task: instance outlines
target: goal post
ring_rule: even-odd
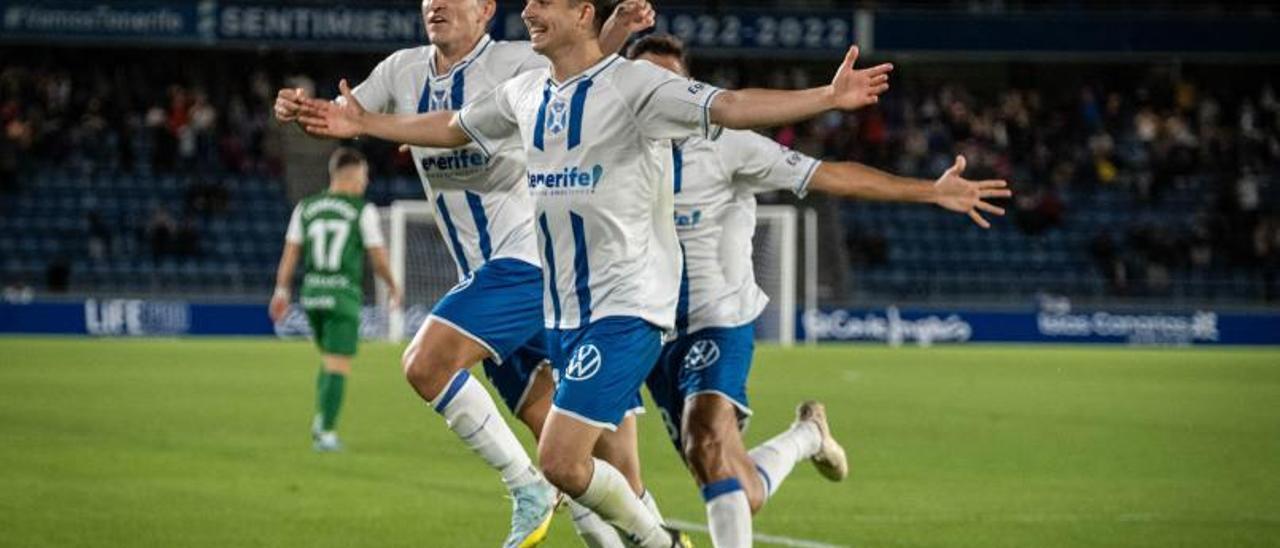
[[[412,335],[426,318],[434,304],[457,284],[457,270],[447,246],[436,227],[435,212],[430,202],[423,200],[397,200],[382,212],[383,229],[388,238],[388,255],[392,274],[402,288],[400,307],[389,306],[386,288],[380,281],[377,285],[377,303],[387,311],[387,340],[399,342]]]
[[[387,311],[387,338],[395,343],[411,337],[425,320],[434,304],[457,284],[457,270],[449,250],[436,225],[434,207],[426,200],[398,200],[382,211],[383,231],[387,234],[389,259],[392,273],[402,288],[401,307],[388,307],[386,287],[379,281],[377,285],[377,304]],[[816,273],[806,272],[804,303],[798,300],[800,256],[798,248],[802,228],[800,210],[790,205],[762,205],[757,208],[757,221],[753,244],[753,266],[757,282],[771,300],[757,321],[757,339],[791,347],[795,342],[798,305],[813,306]],[[817,265],[811,254],[816,252],[815,223],[807,218],[803,225],[806,266]]]
[[[756,322],[756,336],[758,340],[773,342],[783,346],[792,346],[795,342],[795,318],[797,302],[797,242],[799,215],[795,207],[787,205],[762,205],[757,208],[752,261],[757,283],[770,298],[769,303]]]

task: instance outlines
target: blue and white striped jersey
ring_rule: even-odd
[[[518,139],[513,137],[495,141],[486,152],[474,145],[451,149],[412,147],[412,153],[425,190],[436,211],[436,223],[456,262],[461,278],[489,260],[504,257],[519,259],[534,265],[539,264],[533,216],[533,203],[526,186],[524,152]],[[545,67],[548,60],[534,52],[528,42],[496,42],[486,35],[468,55],[444,74],[436,71],[434,46],[426,46],[400,50],[381,62],[353,92],[364,107],[372,111],[402,114],[457,110],[489,93],[500,84],[525,71]]]
[[[495,150],[510,134],[518,133],[526,152],[528,171],[527,185],[534,197],[546,287],[544,301],[547,328],[572,329],[609,316],[637,317],[665,329],[674,328],[681,272],[681,257],[673,220],[674,204],[671,140],[700,135],[715,138],[708,108],[719,90],[706,84],[684,79],[646,62],[632,62],[612,54],[577,76],[557,83],[548,69],[527,72],[497,88],[492,96],[470,103],[460,114],[461,126],[482,149]]]
[[[753,237],[756,225],[756,194],[777,190],[791,190],[802,197],[820,161],[787,148],[755,132],[727,130],[717,141],[695,138],[676,143],[672,150],[676,168],[676,228],[685,252],[688,287],[687,309],[680,309],[677,326],[688,333],[711,327],[736,327],[752,323],[766,307],[769,298],[756,283],[753,265]]]

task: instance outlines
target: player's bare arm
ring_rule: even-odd
[[[287,311],[291,297],[291,286],[294,274],[301,252],[301,246],[295,243],[286,243],[283,249],[276,278],[276,286],[269,307],[269,314],[273,322],[279,322],[284,316]]]
[[[306,131],[313,136],[329,138],[346,139],[367,135],[393,142],[436,148],[455,148],[470,143],[470,139],[459,126],[454,112],[440,111],[417,115],[392,115],[369,112],[359,103],[345,79],[338,85],[344,99],[341,103],[307,98],[298,120]]]
[[[889,75],[894,65],[886,63],[865,69],[854,69],[860,48],[852,46],[830,84],[820,87],[794,91],[750,89],[723,92],[717,95],[710,109],[712,121],[718,125],[735,129],[749,129],[778,126],[805,120],[830,110],[852,111],[877,103],[880,95],[889,89]]]
[[[991,226],[981,213],[1001,216],[1005,214],[1004,209],[992,204],[987,200],[1012,197],[1005,180],[992,180],[972,181],[961,176],[967,163],[963,156],[957,156],[955,164],[934,181],[897,176],[862,164],[851,162],[821,162],[807,188],[814,191],[863,200],[926,203],[934,204],[951,211],[968,215],[974,223],[985,229]]]
[[[367,254],[369,258],[375,274],[387,287],[389,304],[393,307],[399,306],[401,293],[391,270],[388,257],[388,253],[385,247],[374,247],[367,250]]]
[[[656,13],[652,5],[646,0],[626,0],[618,5],[610,18],[606,21],[601,30],[599,41],[602,50],[606,53],[615,53],[621,51],[631,35],[652,28],[656,22]]]

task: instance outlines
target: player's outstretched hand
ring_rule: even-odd
[[[276,294],[271,299],[268,310],[270,318],[274,323],[278,323],[283,320],[288,310],[289,304],[289,297],[282,294]]]
[[[282,123],[296,122],[303,106],[303,103],[307,98],[305,90],[301,88],[288,88],[279,90],[277,96],[274,107],[274,113],[277,120]]]
[[[894,68],[892,64],[885,63],[866,69],[854,69],[859,53],[859,47],[852,46],[831,83],[833,108],[841,110],[854,110],[877,103],[880,95],[889,89],[889,74]]]
[[[347,81],[343,78],[338,85],[344,101],[335,102],[312,99],[305,99],[298,120],[306,132],[314,136],[339,139],[355,138],[361,134],[361,121],[367,112],[352,93]]]
[[[619,25],[625,30],[627,35],[634,34],[654,27],[656,23],[656,12],[648,0],[625,0],[619,3],[614,12],[606,23],[602,35],[608,34],[608,30]]]
[[[976,224],[987,230],[992,226],[983,216],[981,212],[985,212],[1002,217],[1005,213],[1005,210],[986,201],[995,198],[1009,198],[1013,193],[1007,188],[1008,184],[1003,180],[995,180],[973,181],[963,178],[962,174],[966,167],[966,159],[962,156],[957,156],[955,164],[945,172],[934,185],[937,195],[936,201],[937,205],[954,212],[967,214]]]

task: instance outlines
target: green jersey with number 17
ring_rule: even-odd
[[[300,299],[304,308],[319,310],[354,309],[357,313],[363,301],[362,288],[365,250],[384,246],[377,209],[358,196],[324,192],[303,199],[294,209],[286,236],[287,243],[301,245],[304,270]]]

